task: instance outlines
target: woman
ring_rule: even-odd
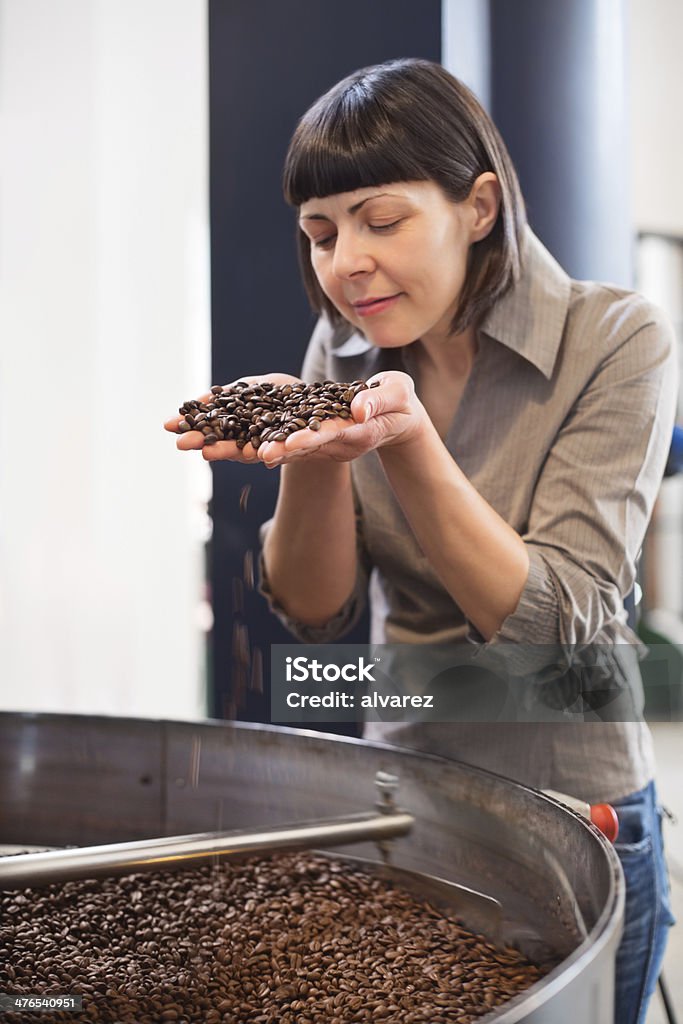
[[[512,643],[536,650],[636,650],[622,604],[634,582],[634,566],[664,468],[674,416],[675,369],[671,334],[658,311],[642,298],[614,287],[570,280],[528,228],[515,171],[496,129],[471,93],[440,66],[424,61],[402,60],[359,71],[335,86],[304,115],[291,142],[284,174],[285,196],[298,212],[301,265],[309,296],[320,317],[306,356],[302,379],[380,382],[352,400],[353,423],[326,420],[318,432],[303,430],[254,450],[225,441],[203,448],[204,457],[283,465],[277,508],[263,540],[263,590],[295,635],[308,642],[336,641],[358,618],[369,577],[373,642],[408,644],[470,642],[487,652]],[[550,787],[590,801],[610,801],[619,809],[628,892],[627,927],[619,958],[615,1019],[621,1024],[643,1020],[659,969],[670,915],[654,786],[650,736],[644,723],[615,721],[586,724],[374,725],[370,734],[456,757],[537,786]],[[202,448],[203,436],[191,431],[177,441],[181,449]],[[296,378],[272,374],[263,379],[282,381]]]

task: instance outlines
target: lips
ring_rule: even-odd
[[[375,303],[387,301],[398,296],[398,292],[394,295],[384,296],[375,298],[371,298],[357,301],[351,304],[356,308],[363,308],[375,304]]]
[[[384,311],[396,302],[400,297],[402,293],[388,296],[362,300],[352,303],[352,305],[358,315],[363,317]]]

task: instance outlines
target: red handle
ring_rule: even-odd
[[[593,824],[613,843],[616,841],[619,831],[619,821],[615,810],[610,804],[602,803],[591,805],[590,810],[590,817]]]

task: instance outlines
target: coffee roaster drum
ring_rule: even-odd
[[[534,961],[555,955],[559,964],[536,985],[484,1019],[499,1024],[610,1024],[613,1016],[614,962],[623,919],[623,876],[612,846],[589,822],[559,803],[516,783],[453,761],[387,746],[270,726],[216,722],[171,722],[71,715],[1,713],[0,718],[0,845],[43,847],[83,846],[213,830],[247,828],[356,813],[376,806],[376,772],[399,776],[398,803],[417,819],[410,835],[390,841],[389,856],[395,866],[455,881],[496,898],[503,907],[502,941],[513,942]],[[381,861],[383,854],[374,844],[362,844],[342,852]]]

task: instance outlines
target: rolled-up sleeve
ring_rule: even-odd
[[[652,320],[633,332],[599,367],[575,403],[549,451],[534,492],[527,530],[522,534],[529,554],[529,575],[515,611],[506,618],[487,645],[505,642],[577,646],[610,641],[638,643],[626,622],[623,601],[635,581],[636,563],[664,470],[671,441],[677,393],[677,374],[673,330],[656,310]],[[470,628],[469,640],[486,646],[482,637]]]

